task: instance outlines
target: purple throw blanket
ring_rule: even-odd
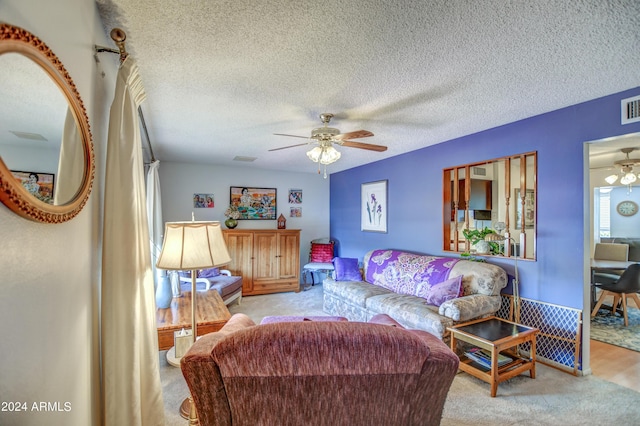
[[[415,254],[396,250],[374,250],[367,264],[366,281],[386,288],[400,294],[416,294],[418,286],[422,283],[433,285],[447,280],[452,268],[460,259]]]

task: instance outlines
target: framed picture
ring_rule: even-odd
[[[388,214],[387,205],[387,179],[380,181],[361,184],[361,230],[363,231],[387,233],[387,218]]]
[[[214,194],[193,194],[193,208],[214,208]]]
[[[258,220],[276,220],[277,206],[277,192],[276,188],[240,187],[231,186],[230,189],[230,205],[236,206],[241,215],[239,219]]]
[[[297,217],[302,217],[302,208],[300,207],[291,207],[290,210],[290,217],[294,217],[299,218]]]
[[[54,196],[54,188],[55,174],[50,173],[23,171],[10,171],[13,175],[25,189],[38,199],[49,204],[53,204]]]
[[[289,192],[289,203],[292,204],[301,204],[302,202],[302,190],[300,189],[290,189]]]
[[[524,217],[526,230],[534,227],[535,219],[535,191],[532,189],[527,189],[525,194]],[[514,202],[516,206],[516,215],[515,219],[516,226],[516,230],[522,229],[522,220],[523,214],[522,209],[523,207],[519,187],[514,190]]]

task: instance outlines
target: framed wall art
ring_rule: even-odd
[[[193,194],[193,208],[214,208],[214,194],[205,194],[199,193],[201,194]]]
[[[271,188],[247,187],[233,186],[230,189],[230,205],[237,207],[240,214],[240,219],[251,220],[277,220],[277,188]]]
[[[301,204],[302,202],[302,190],[300,189],[290,189],[289,192],[289,203],[292,204]]]
[[[290,210],[290,217],[295,217],[297,218],[302,217],[302,208],[300,207],[291,207]]]
[[[39,200],[49,204],[53,204],[54,198],[54,188],[55,174],[50,173],[23,171],[11,171],[12,174],[25,189]]]
[[[361,231],[378,232],[387,233],[387,227],[388,208],[387,203],[387,179],[380,181],[361,184]]]
[[[525,195],[524,215],[525,225],[525,229],[529,229],[534,227],[535,217],[535,191],[532,189],[527,189]],[[516,215],[515,220],[516,225],[515,229],[518,230],[522,229],[522,219],[523,215],[522,208],[522,203],[519,187],[514,190],[514,199]]]

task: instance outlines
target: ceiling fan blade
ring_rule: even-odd
[[[300,136],[296,135],[284,134],[275,133],[274,135],[285,136],[290,137],[294,137],[308,139],[310,138],[307,136]]]
[[[300,144],[299,144],[288,146],[272,149],[267,150],[270,151],[274,151],[286,149],[290,148],[295,147],[306,145],[308,145],[308,143],[302,143]]]
[[[343,146],[356,148],[370,150],[380,152],[386,151],[387,147],[385,146],[370,144],[360,142],[344,140],[339,143],[339,144]]]
[[[366,130],[357,130],[357,131],[339,134],[334,136],[333,137],[334,140],[341,140],[354,139],[373,136],[375,135],[371,132]]]

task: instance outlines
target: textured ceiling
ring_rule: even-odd
[[[339,171],[627,89],[640,86],[640,3],[636,0],[481,1],[441,0],[316,1],[250,0],[206,1],[96,0],[107,32],[117,26],[127,33],[126,49],[137,62],[148,98],[142,107],[155,155],[162,161],[185,161],[315,173],[318,167],[306,158],[306,146],[271,152],[267,150],[300,143],[305,140],[272,135],[278,133],[306,136],[321,123],[318,115],[324,111],[336,114],[330,125],[346,132],[365,128],[376,135],[360,141],[389,146],[388,151],[380,153],[341,146],[342,158],[327,171]],[[258,158],[251,163],[233,161],[236,156]]]

